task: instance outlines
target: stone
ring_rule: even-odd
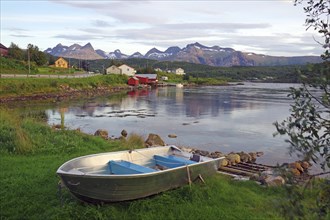
[[[240,157],[240,160],[243,162],[251,162],[252,160],[252,159],[251,155],[244,152],[240,152],[242,153],[239,153]]]
[[[55,124],[57,125],[53,125],[52,128],[55,129],[61,129],[61,124]]]
[[[306,170],[311,166],[309,163],[310,162],[304,161],[302,161],[301,164],[302,168]]]
[[[284,178],[280,176],[268,176],[264,181],[267,186],[280,186],[284,184],[285,182]]]
[[[264,152],[256,152],[257,157],[260,157],[264,155]]]
[[[148,136],[147,141],[146,139],[145,144],[148,146],[146,147],[157,146],[165,146],[165,143],[164,142],[159,135],[150,133]]]
[[[220,161],[219,166],[222,167],[228,166],[228,160],[227,159],[223,159],[221,160]]]
[[[200,150],[197,149],[195,152],[197,154],[203,156],[209,156],[209,152],[208,151]]]
[[[253,152],[250,152],[249,154],[251,157],[251,162],[255,162],[257,158],[257,153]]]
[[[234,153],[231,153],[227,155],[226,158],[228,159],[229,163],[229,164],[234,165],[241,162],[240,157],[239,155]]]
[[[222,152],[216,151],[211,153],[208,155],[212,158],[219,158],[224,156],[224,154],[220,153]]]
[[[290,163],[288,166],[289,168],[296,169],[300,172],[303,172],[304,170],[299,162],[292,162],[294,163]]]
[[[128,134],[126,130],[125,129],[121,131],[121,135],[124,137],[127,137]]]
[[[99,136],[106,140],[108,139],[108,131],[102,129],[98,129],[94,134],[94,136]]]
[[[168,137],[171,138],[177,138],[177,135],[173,134],[169,134]]]
[[[294,174],[292,175],[299,176],[300,176],[300,171],[297,169],[296,168],[292,168],[290,171]]]

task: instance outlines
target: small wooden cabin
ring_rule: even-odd
[[[128,80],[128,85],[133,86],[138,86],[139,84],[139,79],[136,77],[130,77]]]
[[[69,67],[68,62],[63,58],[62,57],[58,58],[55,62],[55,66],[54,64],[55,67],[68,68]]]

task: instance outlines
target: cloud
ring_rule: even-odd
[[[10,28],[4,29],[7,30],[15,32],[26,32],[29,30],[21,28],[12,27]]]
[[[114,26],[105,21],[101,20],[94,20],[93,22],[92,20],[92,25],[98,27],[109,27]]]
[[[53,36],[53,38],[60,38],[69,40],[80,41],[87,41],[95,39],[100,39],[100,36],[93,35],[95,36],[89,35],[69,35],[61,34],[59,35]]]
[[[24,38],[35,37],[33,36],[21,34],[12,34],[9,36],[20,38]]]

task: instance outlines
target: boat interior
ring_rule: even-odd
[[[168,169],[191,165],[211,159],[181,151],[180,149],[174,146],[170,146],[168,147],[156,147],[151,150],[145,149],[100,154],[96,155],[91,155],[78,158],[72,160],[60,167],[61,172],[82,175],[122,175],[137,174],[150,173]]]
[[[176,156],[172,155],[164,156],[158,155],[154,155],[153,158],[153,165],[151,168],[146,166],[142,166],[125,160],[115,161],[112,160],[108,162],[109,170],[110,174],[124,175],[129,174],[134,174],[147,173],[154,172],[171,168],[175,168],[177,167],[184,166],[192,164],[197,163],[196,161],[188,160],[181,157]]]

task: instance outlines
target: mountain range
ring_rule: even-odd
[[[179,61],[216,66],[269,66],[292,65],[297,65],[309,63],[316,63],[321,62],[321,58],[317,56],[297,56],[293,57],[273,56],[237,51],[231,48],[225,48],[217,46],[208,47],[196,42],[197,43],[189,44],[183,48],[177,46],[173,46],[164,51],[161,51],[156,48],[151,48],[144,56],[140,52],[136,52],[131,55],[124,54],[118,49],[113,52],[108,53],[100,49],[94,50],[93,46],[89,43],[83,46],[76,44],[69,46],[64,46],[60,43],[53,48],[49,48],[43,52],[45,52],[58,57],[92,60],[101,59],[118,59],[141,58],[163,61]]]

